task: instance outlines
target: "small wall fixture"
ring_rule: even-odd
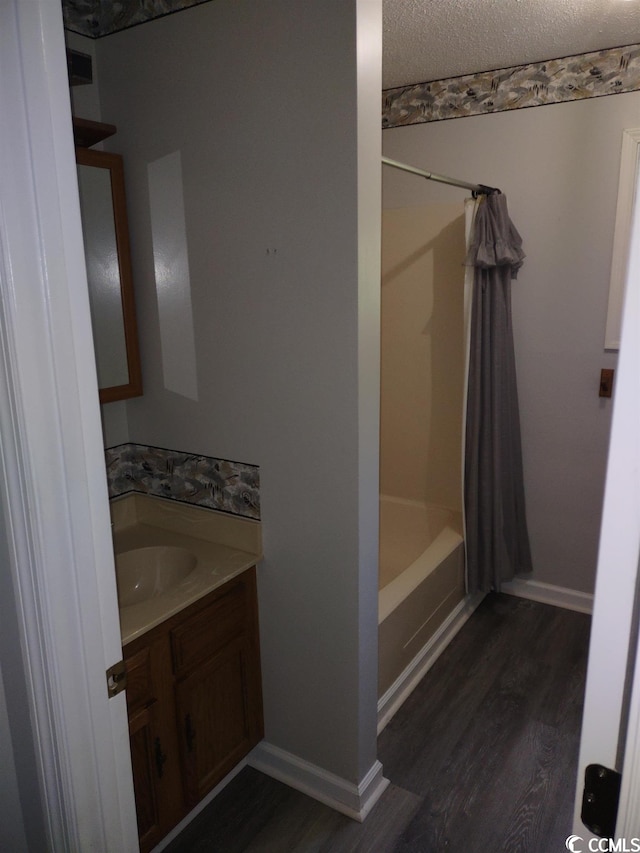
[[[601,372],[599,392],[599,397],[604,398],[612,398],[612,392],[614,376],[614,369],[602,369]]]

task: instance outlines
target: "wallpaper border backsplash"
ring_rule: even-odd
[[[260,482],[258,466],[179,451],[132,443],[126,443],[105,450],[105,456],[109,497],[114,498],[133,492],[171,499],[254,519],[260,520]]]
[[[63,19],[65,28],[73,32],[92,38],[97,38],[117,32],[142,23],[199,5],[212,0],[129,0],[117,3],[100,0],[62,0]]]
[[[382,128],[389,128],[577,100],[640,90],[640,44],[635,44],[568,57],[390,89],[383,91],[382,112]]]

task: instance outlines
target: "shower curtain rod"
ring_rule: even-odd
[[[486,195],[501,191],[495,188],[480,184],[474,184],[429,172],[413,167],[383,156],[382,158],[382,164],[418,175],[427,179],[470,190],[476,195],[482,194]]]

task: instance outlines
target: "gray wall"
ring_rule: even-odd
[[[599,369],[616,365],[616,355],[603,350],[622,133],[623,129],[640,125],[640,92],[386,130],[383,134],[384,154],[432,171],[500,187],[507,195],[511,217],[523,236],[527,260],[512,288],[514,328],[522,424],[527,506],[536,580],[583,591],[593,592],[612,401],[598,399]],[[383,203],[385,207],[413,206],[458,195],[462,204],[463,191],[437,185],[387,169],[383,172]]]
[[[28,850],[22,806],[20,801],[20,797],[12,739],[5,699],[5,693],[2,676],[0,671],[0,766],[3,770],[0,774],[0,848],[15,853]]]
[[[144,397],[126,403],[130,440],[253,463],[260,465],[265,558],[258,571],[266,733],[269,742],[350,780],[358,780],[375,759],[377,628],[377,434],[380,150],[378,1],[358,4],[373,21],[367,63],[356,65],[356,2],[217,0],[98,41],[102,117],[119,128],[109,147],[124,154],[145,390]],[[150,221],[147,164],[178,150],[181,156],[198,382],[197,400],[164,388]]]

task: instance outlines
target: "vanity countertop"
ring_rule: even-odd
[[[165,500],[138,495],[131,495],[112,504],[114,550],[116,555],[136,549],[154,546],[168,546],[186,549],[196,557],[196,566],[185,579],[162,594],[120,609],[121,638],[123,646],[257,563],[261,555],[261,534],[259,522],[218,513]]]

